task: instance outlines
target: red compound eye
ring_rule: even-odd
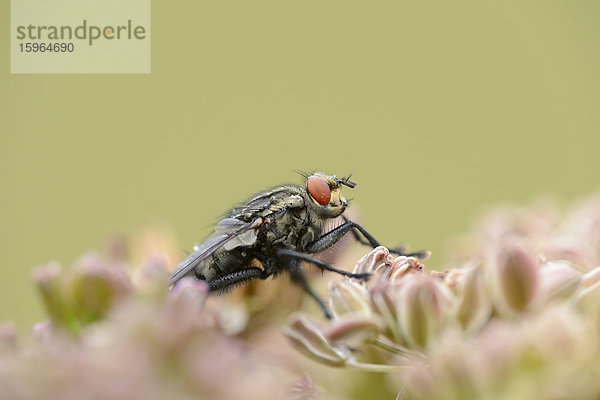
[[[323,205],[327,205],[330,201],[331,195],[331,191],[329,185],[325,179],[319,176],[313,175],[307,178],[307,189],[310,194],[319,204]]]

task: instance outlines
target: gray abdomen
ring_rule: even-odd
[[[249,265],[251,258],[242,248],[236,248],[231,250],[227,250],[222,247],[214,252],[211,256],[202,262],[195,268],[197,276],[201,279],[208,281],[222,275],[240,270]]]

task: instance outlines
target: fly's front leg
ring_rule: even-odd
[[[356,240],[363,245],[372,246],[372,244],[361,236],[358,231],[354,230],[350,231],[355,239]],[[398,248],[390,249],[391,252],[398,254],[404,255],[404,250],[403,246]],[[346,222],[351,222],[346,216],[342,215],[343,220]]]
[[[382,245],[367,231],[359,224],[347,219],[344,216],[345,223],[326,233],[307,245],[307,252],[312,253],[317,253],[325,250],[341,239],[345,234],[351,231],[356,239],[361,243],[374,248]],[[414,256],[418,258],[423,258],[427,257],[428,253],[427,251],[421,251],[410,253],[404,253],[402,249],[390,249],[390,251],[399,255],[408,256]],[[358,233],[359,231],[363,238]]]
[[[303,253],[287,249],[280,249],[276,252],[278,256],[284,256],[291,257],[303,260],[310,262],[314,264],[321,269],[331,271],[347,277],[359,279],[367,279],[370,275],[367,273],[356,274],[341,270],[336,268],[323,261]]]
[[[356,229],[365,236],[370,246],[375,247],[380,245],[378,241],[372,236],[361,226],[354,222],[347,219],[345,223],[324,234],[307,245],[306,251],[310,253],[318,253],[325,250],[339,241],[345,234],[354,229]],[[358,233],[354,232],[357,237]]]
[[[217,277],[207,282],[210,292],[221,290],[233,285],[238,284],[253,279],[258,278],[263,280],[269,277],[271,273],[260,268],[254,267],[250,267]]]

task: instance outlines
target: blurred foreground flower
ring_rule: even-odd
[[[83,257],[74,267],[66,273],[62,273],[60,265],[53,263],[38,268],[33,275],[40,291],[48,313],[53,323],[76,333],[85,324],[99,320],[103,317],[113,304],[130,293],[131,289],[131,282],[128,274],[123,265],[118,264],[108,265],[98,255],[90,254]]]
[[[554,398],[596,399],[600,397],[600,268],[595,264],[600,258],[600,198],[596,198],[561,219],[557,212],[521,209],[517,212],[496,213],[484,220],[483,232],[472,233],[468,258],[464,247],[458,249],[464,263],[446,272],[428,271],[416,259],[392,256],[385,247],[376,248],[358,261],[353,272],[371,272],[374,276],[367,282],[353,280],[330,282],[330,304],[335,318],[325,324],[319,324],[306,315],[297,315],[285,332],[293,346],[310,358],[332,366],[378,371],[392,370],[388,382],[399,390],[398,398],[441,399],[502,398],[511,399]]]
[[[176,242],[166,232],[140,234],[134,244],[115,241],[106,255],[86,254],[69,269],[52,262],[36,270],[33,277],[50,318],[33,326],[33,344],[22,344],[12,323],[0,323],[0,400],[41,399],[307,399],[391,398],[448,399],[492,398],[497,399],[563,398],[600,399],[600,196],[589,200],[562,217],[556,209],[548,206],[495,211],[462,240],[451,257],[454,268],[441,272],[426,269],[425,265],[412,257],[394,257],[384,246],[372,250],[357,262],[353,272],[371,274],[369,281],[335,278],[316,281],[329,284],[329,305],[334,319],[327,322],[304,313],[288,316],[303,305],[303,294],[284,279],[253,282],[225,296],[208,296],[205,283],[188,278],[168,292],[166,282],[169,267],[178,257]]]
[[[150,248],[143,243],[121,244],[118,252],[110,251],[108,255],[86,254],[71,268],[63,268],[55,262],[36,269],[33,276],[50,319],[36,324],[33,330],[34,344],[20,345],[14,326],[8,323],[0,324],[0,399],[55,399],[59,400],[94,399],[265,399],[302,398],[299,393],[305,392],[308,398],[318,398],[319,388],[306,377],[302,380],[295,354],[283,341],[278,326],[267,322],[262,330],[252,328],[248,318],[260,315],[260,307],[235,301],[235,297],[208,297],[205,283],[187,277],[169,292],[167,288],[168,266],[169,241],[157,242],[152,234],[145,234],[152,239]],[[137,268],[130,267],[131,259],[140,260]],[[278,311],[287,303],[280,301]]]

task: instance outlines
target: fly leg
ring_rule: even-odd
[[[332,317],[327,306],[323,300],[313,291],[309,285],[305,276],[301,268],[300,262],[298,258],[290,257],[286,255],[282,255],[281,259],[283,269],[289,272],[292,281],[296,284],[300,286],[316,301],[322,310],[324,314],[327,319],[331,319]]]
[[[233,285],[241,283],[255,278],[264,279],[268,278],[273,273],[257,267],[250,267],[217,277],[207,282],[210,292],[221,290]]]
[[[377,247],[381,245],[367,230],[357,223],[347,219],[348,218],[344,217],[345,223],[324,234],[309,244],[306,249],[308,253],[317,253],[323,251],[334,244],[341,239],[344,235],[350,231],[357,240],[362,244],[368,245],[373,248]],[[405,253],[402,249],[390,249],[391,252],[403,256],[413,256],[419,258],[426,258],[429,252],[425,251],[421,251],[409,253]]]
[[[353,221],[347,220],[345,223],[324,234],[307,245],[306,250],[309,253],[318,253],[325,250],[340,240],[344,235],[350,231],[355,235],[361,243],[365,243],[374,248],[381,245],[378,241],[361,226]],[[363,241],[358,234],[359,232],[366,238],[367,242]],[[358,232],[352,230],[354,229],[358,230]]]
[[[276,252],[278,256],[285,256],[299,259],[307,261],[314,264],[321,269],[331,271],[347,277],[361,279],[367,279],[370,275],[367,273],[356,274],[341,270],[336,268],[323,261],[303,253],[292,250],[286,249],[280,249]]]
[[[371,246],[373,245],[368,241],[363,238],[356,230],[351,230],[351,232],[354,238],[360,243],[364,245]],[[400,255],[408,255],[403,251],[405,250],[402,246],[397,248],[390,249],[389,248],[390,252]],[[342,215],[342,217],[345,222],[349,222],[350,221],[346,216]]]

